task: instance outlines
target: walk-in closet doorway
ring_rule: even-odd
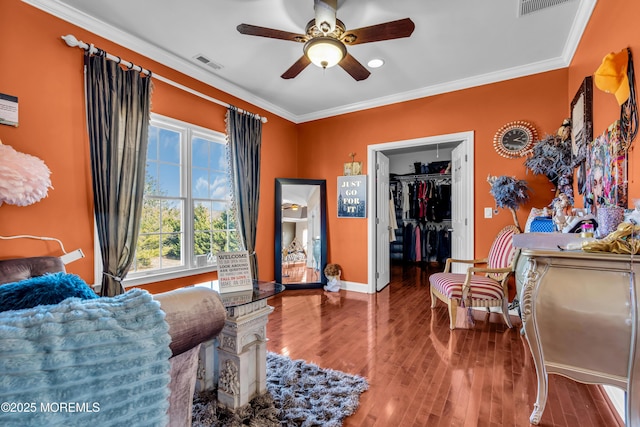
[[[428,148],[447,147],[451,150],[451,211],[452,215],[451,222],[452,233],[451,248],[451,257],[463,259],[472,259],[474,254],[474,133],[471,131],[465,132],[370,145],[368,149],[368,197],[369,201],[368,216],[368,293],[374,293],[381,290],[389,283],[390,260],[389,241],[389,156],[398,153],[420,152]]]

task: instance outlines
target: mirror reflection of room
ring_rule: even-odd
[[[282,185],[282,192],[282,275],[282,283],[307,283],[320,281],[320,247],[321,243],[320,232],[320,188],[316,185]]]

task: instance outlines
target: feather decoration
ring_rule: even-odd
[[[525,168],[533,173],[546,176],[549,180],[556,188],[558,193],[565,193],[573,206],[573,175],[574,169],[577,165],[572,160],[572,155],[571,140],[563,140],[562,135],[548,135],[534,146],[529,157],[524,162]]]
[[[0,142],[0,206],[4,203],[20,206],[27,206],[39,201],[48,195],[48,188],[52,188],[50,177],[51,172],[44,162],[37,157],[17,151],[10,146],[4,145]]]
[[[529,200],[529,188],[525,180],[519,180],[514,177],[504,176],[493,176],[489,175],[487,181],[491,186],[490,192],[493,196],[496,202],[496,206],[500,208],[506,208],[511,211],[516,227],[520,228],[516,213],[518,208]]]

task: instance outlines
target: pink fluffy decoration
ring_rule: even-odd
[[[0,143],[0,206],[4,203],[20,206],[27,206],[39,201],[43,198],[47,196],[48,188],[52,188],[50,177],[51,172],[44,162],[37,157],[17,151],[10,146]]]

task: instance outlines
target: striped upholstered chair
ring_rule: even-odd
[[[435,308],[438,299],[444,302],[448,305],[450,324],[450,329],[455,329],[457,308],[460,306],[469,308],[474,307],[500,307],[505,321],[509,328],[513,328],[508,312],[508,293],[507,284],[509,275],[513,270],[516,251],[512,243],[514,234],[521,232],[514,226],[507,226],[499,232],[491,247],[488,257],[483,259],[465,260],[447,259],[444,272],[430,275],[431,308]],[[465,263],[471,265],[465,273],[451,273],[451,263]]]

